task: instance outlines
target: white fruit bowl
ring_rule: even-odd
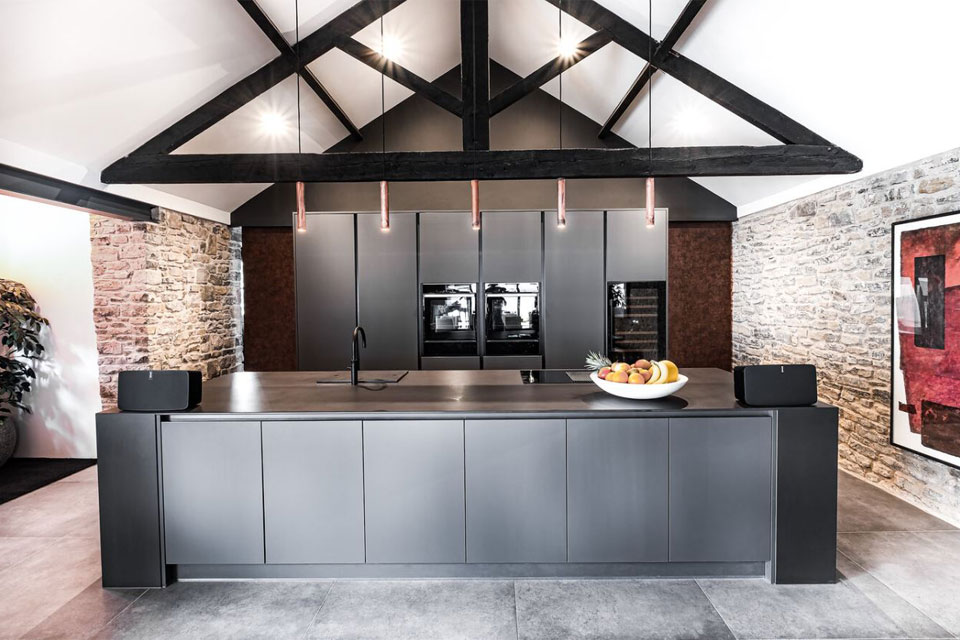
[[[593,382],[604,391],[612,395],[627,399],[642,400],[649,400],[663,398],[677,392],[683,388],[688,381],[687,375],[679,374],[677,381],[663,384],[634,384],[610,382],[600,378],[594,371],[589,375]]]

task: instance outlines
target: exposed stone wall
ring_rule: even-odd
[[[94,312],[99,354],[101,396],[105,409],[116,406],[116,374],[123,369],[199,369],[205,379],[242,369],[242,327],[240,233],[224,225],[162,209],[158,223],[133,223],[100,216],[91,216],[91,234],[94,281]]]
[[[827,190],[741,219],[734,225],[733,242],[734,297],[733,328],[734,364],[814,362],[818,367],[821,399],[840,406],[840,466],[899,496],[960,524],[960,471],[889,445],[891,282],[891,223],[960,209],[960,150],[954,150],[916,163]]]

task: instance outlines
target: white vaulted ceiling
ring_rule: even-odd
[[[98,187],[100,170],[278,55],[275,49],[235,0],[0,0],[0,161]],[[960,22],[960,2],[951,0],[710,0],[676,49],[864,160],[864,173],[876,172],[960,145],[960,119],[954,115],[960,92],[955,76],[954,30]],[[653,145],[774,144],[775,140],[670,77],[659,74],[652,83]],[[178,152],[201,153],[296,151],[297,80],[291,77],[185,144]],[[382,29],[397,47],[396,62],[430,81],[459,65],[459,0],[409,0],[385,16]],[[556,55],[558,10],[543,0],[490,0],[490,58],[523,77]],[[610,44],[564,73],[562,100],[599,124],[606,119],[643,66],[642,60],[615,44]],[[386,79],[382,106],[380,74],[336,49],[312,62],[310,68],[359,128],[411,95],[410,90]],[[107,189],[192,213],[219,219],[268,185],[111,186]],[[696,180],[747,213],[851,179],[847,176],[767,178],[701,178]],[[304,151],[323,151],[345,137],[345,129],[305,84],[300,84],[301,145]],[[301,38],[352,6],[357,0],[299,0]],[[637,147],[648,144],[648,93],[643,93],[614,130]],[[294,0],[259,0],[262,7],[290,42],[295,42]],[[653,36],[662,38],[687,1],[653,0]],[[599,0],[605,7],[647,30],[647,0]],[[565,37],[585,38],[593,30],[565,14],[561,23]],[[380,22],[362,29],[354,38],[373,48],[380,48]],[[281,124],[268,136],[260,126],[265,113]],[[559,81],[554,79],[543,90],[559,96]]]

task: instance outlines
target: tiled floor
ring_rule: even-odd
[[[960,530],[841,472],[840,479],[838,585],[773,586],[762,580],[731,579],[673,580],[521,580],[178,583],[163,591],[106,591],[99,587],[96,469],[92,468],[0,506],[0,638],[176,638],[282,638],[398,640],[421,638],[435,640],[675,639],[960,638]]]

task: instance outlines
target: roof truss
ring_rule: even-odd
[[[600,178],[605,177],[798,175],[855,173],[863,167],[861,160],[673,49],[706,0],[690,0],[662,43],[592,0],[546,0],[596,30],[579,45],[580,53],[569,60],[556,58],[494,97],[489,97],[488,0],[461,0],[461,99],[402,67],[352,38],[355,33],[405,1],[401,0],[363,0],[291,47],[252,0],[238,0],[278,48],[282,54],[102,171],[103,183],[234,183],[302,181],[325,182],[390,180],[397,181],[428,181],[478,179]],[[489,118],[610,42],[615,42],[649,63],[630,89],[638,94],[656,70],[662,70],[777,139],[784,145],[757,147],[736,146],[639,149],[557,149],[506,151],[489,149]],[[294,73],[312,77],[305,66],[334,47],[342,50],[462,119],[464,151],[363,153],[170,155],[171,151]],[[629,91],[599,133],[605,136],[633,100]],[[318,82],[310,86],[322,97],[326,92]],[[331,111],[336,103],[328,94]]]

